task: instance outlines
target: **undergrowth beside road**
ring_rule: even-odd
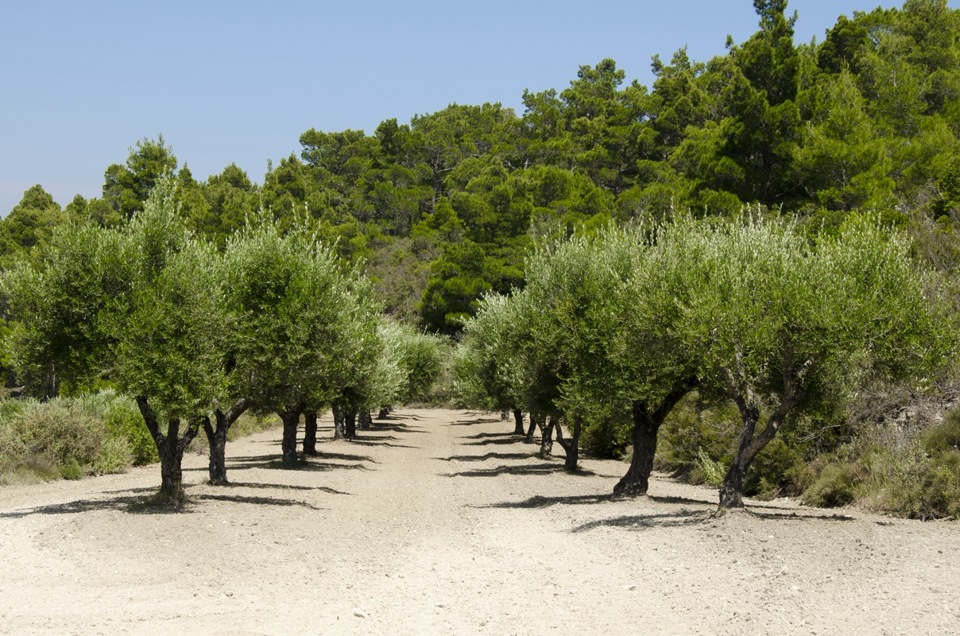
[[[852,412],[827,420],[841,423],[832,425],[813,419],[794,423],[751,468],[745,484],[745,494],[762,500],[785,496],[798,497],[806,505],[825,508],[852,505],[894,516],[925,520],[947,518],[960,519],[960,409],[953,407],[937,415],[925,413],[901,422],[887,414]],[[712,404],[695,394],[680,403],[666,422],[657,457],[657,468],[689,482],[719,487],[736,446],[735,417],[730,404]],[[871,394],[865,400],[883,402]]]
[[[79,479],[85,476],[123,472],[133,466],[158,462],[157,450],[134,400],[111,390],[71,398],[57,398],[44,402],[29,398],[0,400],[0,485],[46,481],[57,479]],[[234,439],[276,426],[276,419],[245,414],[231,427],[229,439]],[[206,438],[201,434],[196,437],[191,447],[198,452],[207,452]]]

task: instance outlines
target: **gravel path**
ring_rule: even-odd
[[[322,442],[319,455],[295,471],[279,468],[279,431],[270,431],[227,445],[230,487],[206,486],[206,457],[193,454],[184,459],[192,505],[183,513],[132,512],[129,506],[159,485],[158,466],[140,468],[123,475],[0,489],[0,633],[283,634],[960,634],[960,527],[953,523],[922,523],[876,517],[856,510],[811,510],[786,500],[749,504],[750,512],[712,518],[717,493],[655,477],[649,498],[612,501],[607,495],[625,468],[624,463],[585,460],[583,475],[564,474],[561,459],[538,460],[535,448],[509,435],[513,425],[488,415],[445,410],[401,410],[353,442]]]

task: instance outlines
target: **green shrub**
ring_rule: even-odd
[[[960,411],[953,411],[940,423],[929,428],[920,435],[920,442],[923,448],[929,455],[934,456],[953,451],[960,451]]]
[[[146,431],[133,400],[108,391],[72,398],[56,399],[43,403],[30,399],[0,401],[0,483],[17,483],[60,478],[78,479],[85,475],[121,472],[127,469],[135,459],[131,439],[136,440],[140,430]],[[138,427],[133,426],[133,414],[141,420]],[[147,434],[151,449],[154,444]]]
[[[874,477],[879,489],[874,498],[879,507],[891,513],[916,519],[960,518],[960,412],[954,411],[942,422],[927,429],[917,436],[912,445],[904,449],[886,464],[877,460],[884,455],[875,452],[872,457],[879,479]]]
[[[93,461],[92,468],[95,474],[111,474],[125,472],[135,461],[134,452],[126,439],[111,436],[106,439]]]
[[[704,483],[718,488],[722,485],[727,469],[721,462],[715,461],[702,449],[699,449],[695,467],[690,475],[690,480],[695,483]]]
[[[631,443],[629,421],[626,415],[616,417],[608,417],[584,427],[581,434],[580,443],[582,450],[593,458],[602,459],[621,459]]]
[[[18,423],[22,436],[31,452],[38,455],[49,455],[57,465],[62,467],[73,462],[83,467],[90,466],[107,438],[107,432],[99,420],[85,412],[76,404],[60,400],[38,405],[24,412]]]
[[[676,405],[662,426],[658,438],[658,450],[655,465],[657,469],[673,473],[678,476],[685,476],[695,483],[709,483],[701,464],[702,456],[722,465],[728,463],[732,456],[732,443],[739,428],[737,411],[732,405],[725,403],[712,403],[702,399],[697,393],[693,392]]]
[[[802,500],[805,504],[820,507],[835,507],[848,505],[854,503],[858,499],[862,478],[862,473],[855,464],[848,463],[826,464],[811,486],[803,492]]]
[[[838,505],[855,502],[880,512],[915,519],[960,518],[960,412],[953,412],[942,422],[919,432],[895,424],[867,426],[860,430],[857,438],[837,451],[835,466],[825,466],[817,479],[804,495],[804,501],[816,505]]]
[[[133,399],[125,396],[117,395],[112,392],[101,392],[100,394],[111,398],[107,404],[104,414],[105,424],[113,437],[125,440],[129,447],[132,464],[136,466],[150,464],[159,461],[159,457],[155,442],[149,432],[137,405]]]
[[[278,427],[281,423],[278,417],[274,415],[258,415],[249,411],[241,415],[234,423],[228,432],[228,441],[232,441],[260,432]],[[323,412],[319,412],[318,417],[322,416]]]
[[[59,466],[59,474],[62,479],[71,480],[80,480],[84,475],[84,470],[74,458],[70,458]]]
[[[11,409],[3,408],[4,415],[0,422],[0,477],[20,472],[30,457],[29,450],[19,434],[19,430],[14,425],[16,418],[10,416]],[[0,402],[0,408],[6,407],[6,402]],[[23,481],[18,478],[12,481]]]
[[[25,469],[35,471],[42,478],[61,476],[69,478],[78,478],[88,471],[92,472],[94,461],[107,437],[107,433],[100,422],[83,411],[79,406],[68,401],[55,400],[48,403],[24,401],[18,416],[14,415],[4,422],[1,447],[3,471],[21,472]],[[18,409],[5,410],[6,415],[15,414]]]
[[[935,458],[923,458],[910,464],[908,469],[898,472],[875,497],[878,507],[885,511],[901,516],[924,520],[942,518],[960,518],[960,452],[952,451]]]
[[[912,501],[911,516],[922,519],[939,518],[960,518],[960,451],[952,450],[942,454],[928,463],[920,477],[918,491]]]

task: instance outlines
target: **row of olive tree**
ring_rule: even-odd
[[[3,277],[3,289],[12,314],[20,320],[8,343],[21,380],[48,396],[64,388],[72,392],[109,384],[134,397],[161,457],[161,496],[174,501],[182,500],[182,455],[193,438],[203,429],[210,440],[210,478],[213,483],[226,483],[225,446],[229,427],[247,409],[278,414],[283,422],[282,458],[286,464],[297,460],[296,433],[301,415],[307,413],[304,452],[315,453],[317,411],[328,405],[352,414],[407,398],[408,366],[403,366],[404,348],[423,338],[441,351],[442,342],[419,334],[391,337],[402,328],[385,326],[372,288],[356,269],[343,267],[332,251],[301,227],[283,233],[271,219],[263,219],[233,237],[223,252],[189,235],[179,211],[175,183],[161,180],[144,207],[129,223],[113,230],[78,224],[57,228],[41,258],[11,270]]]
[[[618,494],[646,494],[660,427],[679,400],[693,389],[735,403],[742,418],[740,437],[720,493],[721,507],[742,507],[743,479],[752,461],[783,426],[849,397],[866,375],[879,374],[891,379],[918,379],[941,363],[953,338],[931,281],[909,258],[909,246],[901,236],[864,219],[853,219],[835,236],[809,241],[788,223],[749,216],[731,223],[684,220],[663,226],[605,230],[593,237],[576,237],[536,253],[528,262],[526,287],[508,296],[487,296],[476,317],[467,323],[455,366],[461,399],[476,406],[521,408],[549,424],[542,437],[547,445],[553,428],[566,452],[566,468],[576,469],[580,433],[625,411],[630,413],[633,454],[630,467],[613,491]]]

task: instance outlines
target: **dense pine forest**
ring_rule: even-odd
[[[561,442],[573,471],[579,446],[596,455],[634,458],[617,492],[642,495],[653,466],[718,486],[724,505],[738,506],[740,495],[801,494],[820,506],[858,502],[917,517],[960,516],[960,417],[949,413],[957,387],[952,368],[960,232],[960,13],[942,0],[908,0],[902,7],[840,16],[821,41],[796,44],[787,0],[754,0],[759,29],[712,60],[692,60],[682,48],[669,59],[652,58],[653,86],[630,83],[612,58],[581,66],[567,88],[524,93],[522,114],[495,104],[455,105],[402,122],[389,118],[371,132],[306,130],[300,137],[301,151],[270,166],[259,184],[234,164],[200,182],[161,137],[137,141],[124,162],[105,167],[102,197],[60,205],[38,184],[0,222],[0,265],[5,271],[4,365],[9,383],[46,398],[108,387],[134,396],[161,455],[181,452],[204,425],[215,447],[209,404],[224,418],[232,404],[279,414],[285,424],[284,460],[294,460],[297,418],[331,405],[348,420],[403,399],[456,399],[466,405],[517,412],[517,434]],[[56,269],[133,253],[129,269],[89,269],[103,297],[85,307],[103,317],[103,331],[80,329],[74,341],[30,331],[45,309],[29,295],[55,278]],[[429,349],[431,377],[440,375],[436,356],[449,356],[446,390],[401,391],[415,363],[402,378],[347,359],[390,359],[393,371],[417,347]],[[150,350],[184,337],[183,358],[203,362],[188,396]],[[282,364],[264,371],[292,311],[330,332],[305,334]],[[311,393],[285,383],[292,368],[325,387]],[[751,303],[757,294],[781,299],[785,318],[766,328],[778,302]],[[286,301],[311,293],[326,299],[326,309]],[[212,323],[178,315],[170,304],[192,307]],[[183,282],[190,275],[205,286],[199,291]],[[81,312],[62,324],[94,320]],[[155,325],[166,310],[174,326]],[[241,334],[220,343],[211,333]],[[329,348],[318,361],[309,347]]]

